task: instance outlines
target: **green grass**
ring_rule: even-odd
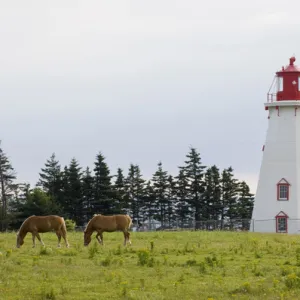
[[[299,299],[300,287],[300,236],[226,232],[159,232],[131,233],[132,246],[123,247],[123,234],[119,232],[113,233],[104,233],[104,247],[96,242],[94,235],[91,244],[87,247],[83,247],[83,233],[67,233],[71,247],[67,249],[62,242],[62,248],[57,248],[57,239],[54,233],[42,234],[46,247],[42,247],[37,241],[37,248],[32,248],[31,234],[26,236],[24,245],[19,249],[15,248],[16,237],[14,233],[0,234],[0,299],[57,299],[181,299]]]

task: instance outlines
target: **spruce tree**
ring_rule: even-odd
[[[152,227],[151,223],[152,219],[157,218],[157,209],[155,200],[155,194],[153,186],[150,180],[148,180],[145,185],[145,187],[143,195],[143,208],[142,206],[143,214],[143,222],[145,222],[147,220],[150,227],[152,228]]]
[[[221,181],[222,191],[222,206],[221,220],[223,221],[225,218],[230,220],[230,228],[232,229],[233,225],[232,221],[238,217],[237,210],[237,204],[239,185],[237,179],[234,178],[233,170],[232,166],[228,168],[223,170],[222,175]]]
[[[185,166],[179,168],[184,171],[184,175],[187,179],[187,187],[190,203],[192,208],[194,212],[195,224],[195,229],[200,228],[200,221],[203,220],[204,216],[205,209],[202,197],[205,190],[203,179],[204,175],[204,169],[207,167],[202,165],[200,154],[196,150],[196,149],[191,147],[190,152],[186,155],[187,159],[185,162]]]
[[[23,220],[31,215],[45,215],[58,214],[62,213],[60,208],[57,204],[53,202],[50,196],[40,188],[33,188],[35,189],[29,191],[27,192],[25,200],[21,202],[23,203],[19,203],[19,211],[21,211],[21,216],[19,217]]]
[[[87,167],[82,176],[82,192],[83,210],[84,222],[87,223],[92,217],[94,213],[93,205],[94,201],[94,178],[89,168],[90,167]]]
[[[123,174],[123,170],[120,168],[118,168],[117,171],[116,179],[113,187],[114,189],[116,200],[116,212],[119,213],[126,214],[128,207],[126,200],[126,195],[125,178]]]
[[[75,221],[77,225],[81,226],[84,222],[83,208],[82,187],[82,181],[81,183],[82,175],[81,168],[77,160],[73,158],[70,163],[68,168],[65,168],[64,177],[63,179],[64,183],[64,211],[68,216],[71,219]]]
[[[239,219],[242,219],[242,229],[245,230],[249,230],[250,222],[250,220],[252,216],[253,207],[254,203],[254,196],[251,192],[250,194],[250,189],[248,185],[247,185],[245,181],[243,181],[239,183],[238,192],[239,192],[238,197],[237,210],[237,214]]]
[[[45,166],[46,167],[42,168],[40,174],[39,172],[40,177],[36,186],[41,188],[51,197],[52,201],[58,203],[56,204],[61,204],[62,198],[62,176],[61,167],[58,160],[57,161],[55,153],[52,153],[51,157],[46,161]]]
[[[108,166],[105,161],[105,157],[100,152],[96,157],[94,172],[94,201],[93,206],[96,213],[100,213],[104,215],[106,214],[110,215],[115,213],[116,209],[115,196],[114,198],[113,191],[111,180],[112,176],[110,175],[110,171]]]
[[[145,181],[142,177],[142,175],[139,167],[140,166],[131,164],[129,168],[128,175],[125,182],[126,184],[126,194],[125,198],[130,208],[127,212],[132,215],[133,222],[139,227],[141,224],[142,219],[143,221],[143,210],[142,212],[144,194],[145,182]]]
[[[179,175],[175,177],[176,182],[175,184],[176,198],[177,198],[175,211],[180,223],[180,227],[183,228],[189,225],[192,219],[191,210],[188,187],[188,179],[185,175],[184,169],[180,169],[179,171]]]
[[[0,185],[1,193],[0,197],[1,223],[1,229],[2,231],[6,229],[8,225],[8,220],[7,215],[9,203],[10,199],[11,201],[11,196],[13,185],[14,180],[16,179],[16,175],[11,163],[8,158],[8,157],[4,152],[1,146],[1,140],[0,143]]]
[[[222,211],[221,194],[221,189],[219,169],[214,165],[206,170],[205,175],[205,190],[203,194],[203,202],[205,210],[204,213],[206,219],[210,221],[206,229],[215,229],[217,226],[217,221],[220,216]]]
[[[167,200],[167,214],[168,226],[170,227],[174,227],[175,224],[174,223],[176,219],[175,211],[176,203],[176,183],[173,177],[174,176],[169,175],[167,180],[168,184],[166,196]]]
[[[154,192],[159,213],[159,219],[161,223],[161,226],[164,227],[168,218],[168,200],[167,196],[169,186],[168,177],[167,171],[164,171],[162,167],[162,163],[160,162],[159,161],[157,170],[154,174],[152,178]]]

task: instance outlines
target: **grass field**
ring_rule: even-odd
[[[104,233],[104,246],[97,244],[94,237],[88,247],[83,247],[83,233],[68,232],[68,236],[71,246],[68,250],[62,242],[62,248],[58,249],[56,236],[53,232],[41,235],[47,247],[37,244],[37,248],[32,248],[31,234],[26,236],[24,245],[19,249],[15,248],[16,235],[12,233],[0,234],[0,299],[151,299],[292,299],[300,299],[300,236],[291,236],[275,234],[262,234],[227,232],[184,232],[159,232],[131,233],[132,246],[123,247],[123,234],[119,232],[113,233]]]

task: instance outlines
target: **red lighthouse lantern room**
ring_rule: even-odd
[[[276,72],[276,76],[275,77],[268,93],[268,102],[281,101],[295,101],[300,100],[300,67],[294,65],[296,58],[291,56],[290,63],[286,67],[282,67],[281,71]]]

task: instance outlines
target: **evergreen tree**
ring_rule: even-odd
[[[185,166],[179,168],[184,171],[184,175],[186,176],[188,185],[187,184],[187,188],[191,206],[194,212],[195,220],[195,229],[200,228],[200,221],[203,220],[204,216],[205,209],[202,197],[205,190],[203,179],[204,175],[204,170],[206,167],[202,165],[200,155],[195,148],[190,148],[190,152],[185,156],[189,159],[185,161]]]
[[[83,225],[84,221],[83,209],[84,209],[83,205],[82,190],[82,181],[81,183],[82,175],[81,168],[77,160],[73,158],[70,163],[69,167],[65,168],[63,181],[64,183],[64,211],[70,219],[74,220],[78,226]]]
[[[147,219],[150,226],[152,230],[151,222],[154,217],[158,217],[156,215],[157,211],[155,199],[155,194],[153,186],[150,181],[149,179],[145,185],[145,187],[143,195],[143,208],[142,206],[143,214],[143,221],[144,223]]]
[[[117,213],[120,213],[125,214],[128,207],[126,200],[126,195],[125,178],[123,174],[123,170],[120,168],[118,168],[117,171],[116,180],[114,184],[114,189],[116,200]]]
[[[222,207],[221,220],[223,221],[225,217],[230,220],[232,221],[238,217],[237,210],[237,202],[239,186],[237,179],[234,178],[234,176],[232,167],[223,170],[222,175],[221,183],[222,187]],[[230,227],[232,228],[233,224],[230,221]]]
[[[19,207],[18,208],[20,212],[22,212],[19,218],[24,220],[24,219],[32,215],[43,215],[60,214],[61,212],[59,206],[58,206],[54,203],[49,195],[41,189],[39,188],[34,188],[34,189],[30,191],[26,194],[26,198],[22,202],[18,202]]]
[[[108,214],[114,214],[116,210],[115,198],[113,194],[113,188],[112,188],[110,171],[108,166],[105,161],[105,157],[100,153],[96,157],[94,172],[94,201],[93,206],[95,213]]]
[[[22,183],[24,184],[17,184],[15,189],[14,192],[15,192],[14,199],[11,201],[10,208],[9,228],[13,229],[17,229],[20,227],[24,220],[24,206],[29,196],[33,191],[30,187],[30,184]]]
[[[219,169],[214,165],[206,170],[205,175],[205,191],[203,194],[203,201],[205,210],[204,215],[207,220],[212,220],[208,226],[215,228],[217,227],[217,221],[220,217],[222,210],[221,193],[221,189]],[[210,230],[211,228],[206,227]]]
[[[127,177],[125,182],[126,184],[126,196],[125,198],[130,208],[127,213],[131,214],[132,216],[133,222],[139,227],[141,224],[141,220],[143,220],[143,211],[142,211],[144,195],[144,189],[145,181],[142,177],[142,175],[139,167],[140,166],[131,164],[129,168],[128,176]]]
[[[173,176],[169,175],[167,181],[168,181],[167,196],[167,212],[168,226],[170,227],[172,227],[176,224],[174,224],[176,217],[175,213],[176,201],[176,183],[174,180]]]
[[[167,196],[169,186],[168,177],[167,171],[162,170],[162,164],[163,163],[159,162],[157,171],[155,173],[152,178],[154,194],[155,194],[156,201],[159,212],[159,219],[161,223],[162,227],[164,227],[166,222],[168,218],[168,200]]]
[[[245,230],[249,230],[250,222],[250,220],[252,216],[253,207],[254,203],[254,196],[251,192],[250,194],[250,189],[248,185],[247,185],[245,181],[239,182],[239,186],[238,191],[239,191],[237,207],[237,214],[239,219],[242,219],[242,229]]]
[[[89,169],[89,167],[87,167],[82,177],[82,192],[83,210],[84,222],[87,223],[92,217],[94,213],[93,211],[94,193],[94,179]]]
[[[56,202],[57,204],[61,204],[62,200],[62,176],[61,167],[58,160],[57,161],[56,156],[53,152],[49,160],[48,158],[45,164],[45,167],[41,169],[41,172],[39,173],[40,177],[38,182],[36,186],[41,188],[49,195],[53,202]]]
[[[6,229],[8,225],[8,220],[7,215],[9,203],[10,199],[11,201],[11,197],[13,186],[13,182],[16,178],[16,175],[11,163],[10,162],[7,156],[4,152],[1,146],[1,140],[0,142],[0,188],[1,192],[0,197],[0,207],[1,217],[0,215],[1,221],[1,229],[2,231]]]
[[[179,169],[179,175],[175,177],[176,181],[175,185],[175,189],[177,198],[176,205],[176,215],[179,219],[181,228],[188,226],[192,219],[191,213],[191,209],[188,192],[188,180],[183,169]]]

